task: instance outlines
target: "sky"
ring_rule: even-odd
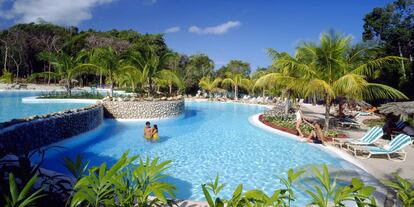
[[[207,54],[216,63],[216,69],[234,59],[246,61],[250,63],[253,70],[259,67],[266,67],[272,62],[266,53],[267,48],[272,48],[280,52],[288,52],[293,54],[296,46],[303,41],[317,41],[321,32],[327,31],[332,29],[354,37],[354,41],[360,41],[363,28],[363,16],[376,7],[381,7],[393,1],[388,0],[247,0],[0,0],[0,28],[6,28],[16,23],[37,21],[41,19],[45,21],[65,26],[76,26],[82,30],[91,28],[103,31],[113,29],[132,29],[142,33],[165,33],[165,38],[169,47],[178,52],[189,55],[199,53]]]

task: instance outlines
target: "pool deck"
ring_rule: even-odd
[[[369,172],[378,179],[381,180],[390,178],[391,173],[397,172],[399,175],[412,181],[414,181],[414,145],[410,145],[404,149],[407,153],[407,157],[405,162],[397,162],[389,160],[384,156],[379,157],[375,157],[367,159],[358,159],[359,163]],[[310,104],[302,104],[301,107],[305,117],[315,120],[324,120],[324,114],[325,110],[324,106],[318,105],[314,106]],[[349,137],[356,138],[362,137],[366,132],[368,127],[367,127],[362,124],[361,125],[361,129],[345,129],[341,130],[349,135]],[[374,114],[373,116],[361,116],[357,118],[358,123],[362,123],[363,120],[377,118]],[[341,150],[341,151],[352,156],[351,153],[345,150]],[[382,139],[378,142],[386,143],[388,141]]]

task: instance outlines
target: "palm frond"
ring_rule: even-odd
[[[373,75],[376,70],[381,69],[381,67],[387,64],[395,63],[402,60],[406,60],[407,59],[395,56],[389,56],[385,57],[379,58],[372,60],[368,61],[364,64],[360,65],[354,69],[353,68],[352,73],[363,75],[370,77]]]
[[[359,100],[363,99],[363,92],[366,88],[368,83],[364,78],[363,76],[356,74],[350,73],[341,77],[333,83],[333,88],[336,94],[338,95],[342,95],[350,98]]]
[[[399,99],[404,99],[408,100],[408,97],[404,94],[398,90],[386,85],[375,83],[368,83],[366,88],[368,90],[364,90],[363,93],[364,98],[369,100],[380,99],[394,99],[392,100]]]

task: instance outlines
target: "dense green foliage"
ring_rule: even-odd
[[[35,204],[38,199],[44,196],[45,195],[41,195],[42,189],[40,189],[31,194],[28,192],[31,190],[37,179],[37,176],[33,176],[28,182],[28,183],[24,185],[23,189],[19,192],[13,173],[9,173],[9,181],[10,195],[5,196],[5,207],[22,207],[31,206]]]
[[[294,204],[296,197],[293,188],[294,182],[300,178],[305,172],[304,170],[292,171],[294,170],[289,170],[286,178],[279,177],[280,182],[284,185],[284,188],[275,190],[272,194],[268,195],[263,191],[258,189],[255,189],[243,192],[243,185],[237,186],[231,198],[229,199],[224,199],[219,196],[220,191],[226,186],[218,182],[218,175],[214,182],[203,184],[202,186],[203,192],[210,207],[221,207],[225,206],[234,207],[250,206],[265,207],[271,206],[278,207],[288,207]],[[308,205],[308,206],[312,205],[321,207],[336,206],[345,206],[354,204],[359,207],[377,206],[376,202],[372,194],[375,190],[375,188],[371,186],[365,186],[360,180],[353,178],[349,185],[341,186],[336,182],[336,178],[331,177],[326,165],[323,165],[321,169],[316,167],[312,167],[313,177],[317,180],[317,184],[310,187],[305,192],[312,197],[312,201]]]
[[[414,85],[414,63],[413,65],[414,57],[414,0],[396,0],[383,7],[375,8],[364,17],[364,25],[363,40],[370,44],[380,45],[380,48],[372,55],[380,56],[393,55],[405,58],[406,59],[391,65],[385,66],[381,72],[377,74],[378,76],[377,82],[384,83],[399,89],[412,98],[414,97],[414,92],[412,89]]]
[[[107,84],[111,90],[115,87],[151,94],[157,92],[171,95],[174,91],[178,93],[195,93],[198,89],[198,82],[202,77],[213,73],[214,63],[206,54],[196,54],[189,57],[174,52],[168,48],[162,34],[141,34],[132,30],[113,30],[102,32],[91,30],[79,32],[77,28],[73,27],[68,28],[46,23],[17,24],[0,32],[1,62],[2,68],[0,72],[0,82],[8,83],[17,82],[31,82],[52,84],[57,83],[64,85],[68,92],[76,85],[86,85]]]
[[[410,207],[414,205],[414,187],[412,183],[395,173],[393,175],[395,179],[393,180],[387,180],[383,181],[383,184],[389,187],[395,191],[399,200],[400,200],[404,207]]]
[[[68,93],[64,92],[59,92],[53,91],[51,92],[42,92],[41,96],[38,98],[43,99],[100,99],[104,98],[104,96],[98,93],[92,93],[84,91],[83,92],[73,93],[69,95]]]
[[[91,167],[88,174],[79,179],[77,183],[74,187],[75,192],[71,199],[70,206],[92,206],[96,207],[103,206],[134,206],[136,205],[144,207],[157,205],[162,203],[167,204],[167,197],[174,198],[175,187],[160,180],[168,175],[163,172],[170,167],[170,161],[158,162],[158,158],[151,160],[148,158],[144,160],[140,159],[139,164],[134,166],[133,162],[138,159],[138,156],[128,157],[128,151],[121,156],[121,157],[111,168],[107,168],[107,164],[104,163],[98,167]],[[80,169],[85,169],[80,164]],[[149,197],[154,194],[154,198]]]

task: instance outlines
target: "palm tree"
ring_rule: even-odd
[[[85,73],[101,74],[105,76],[110,85],[110,97],[114,96],[113,95],[113,91],[116,77],[117,73],[120,73],[123,61],[121,55],[114,50],[110,47],[104,48],[94,48],[89,54],[89,63],[80,64],[78,67],[79,71]]]
[[[212,95],[210,94],[218,89],[219,89],[220,84],[222,80],[222,79],[218,77],[214,79],[213,79],[209,76],[205,77],[203,77],[199,82],[199,87],[207,92],[210,97]]]
[[[244,77],[242,74],[233,74],[227,73],[226,76],[228,77],[222,80],[222,85],[231,85],[234,90],[234,100],[237,101],[238,101],[238,95],[239,87],[246,88],[248,88],[249,83],[249,79]]]
[[[285,114],[288,114],[289,109],[291,104],[290,103],[291,99],[295,97],[299,97],[302,93],[304,84],[303,75],[302,71],[299,72],[294,69],[292,65],[287,63],[293,62],[297,63],[301,60],[296,59],[296,58],[291,56],[287,53],[279,53],[272,49],[268,49],[268,53],[273,60],[272,66],[275,68],[275,72],[265,74],[258,79],[255,83],[254,87],[262,88],[263,92],[266,88],[269,89],[273,89],[281,91],[282,98],[285,98]]]
[[[330,118],[329,113],[332,102],[335,98],[342,96],[352,100],[375,99],[408,99],[405,95],[399,91],[391,87],[381,84],[368,82],[368,78],[370,77],[385,64],[402,60],[398,57],[390,56],[379,58],[370,58],[363,61],[359,58],[370,48],[361,48],[357,50],[351,50],[351,37],[332,32],[328,33],[322,33],[319,44],[309,43],[303,43],[297,50],[295,59],[283,59],[280,64],[290,68],[292,70],[304,74],[301,80],[307,82],[303,92],[306,97],[316,94],[324,98],[325,104],[325,130],[329,130],[329,122]]]
[[[62,81],[68,94],[71,95],[71,90],[73,87],[73,83],[77,80],[73,80],[80,74],[83,73],[83,69],[78,67],[80,61],[78,57],[74,57],[62,52],[55,54],[50,54],[49,58],[50,63],[55,67],[55,71],[48,71],[36,73],[32,74],[29,78],[29,82],[33,80],[40,77],[45,78],[53,77],[58,79]]]
[[[161,70],[156,76],[158,80],[160,85],[165,85],[168,87],[169,95],[172,95],[173,86],[175,86],[177,89],[177,95],[185,90],[185,85],[183,79],[175,72],[171,70]]]
[[[145,52],[133,52],[130,54],[129,61],[131,65],[135,67],[141,71],[146,82],[148,86],[148,93],[149,95],[153,94],[154,90],[154,83],[153,79],[157,76],[160,76],[163,72],[160,71],[166,70],[168,62],[169,57],[173,54],[172,53],[168,53],[158,56],[152,49],[149,50]]]
[[[134,67],[129,65],[124,65],[126,66],[121,67],[115,77],[116,82],[121,86],[128,87],[130,87],[131,88],[133,92],[135,92],[138,85],[139,84],[144,82],[142,72]]]
[[[45,61],[48,62],[48,70],[49,74],[48,79],[48,85],[50,85],[51,77],[50,73],[51,71],[51,66],[52,66],[51,62],[53,59],[55,54],[51,52],[43,51],[44,52],[40,52],[38,55],[39,60]]]

